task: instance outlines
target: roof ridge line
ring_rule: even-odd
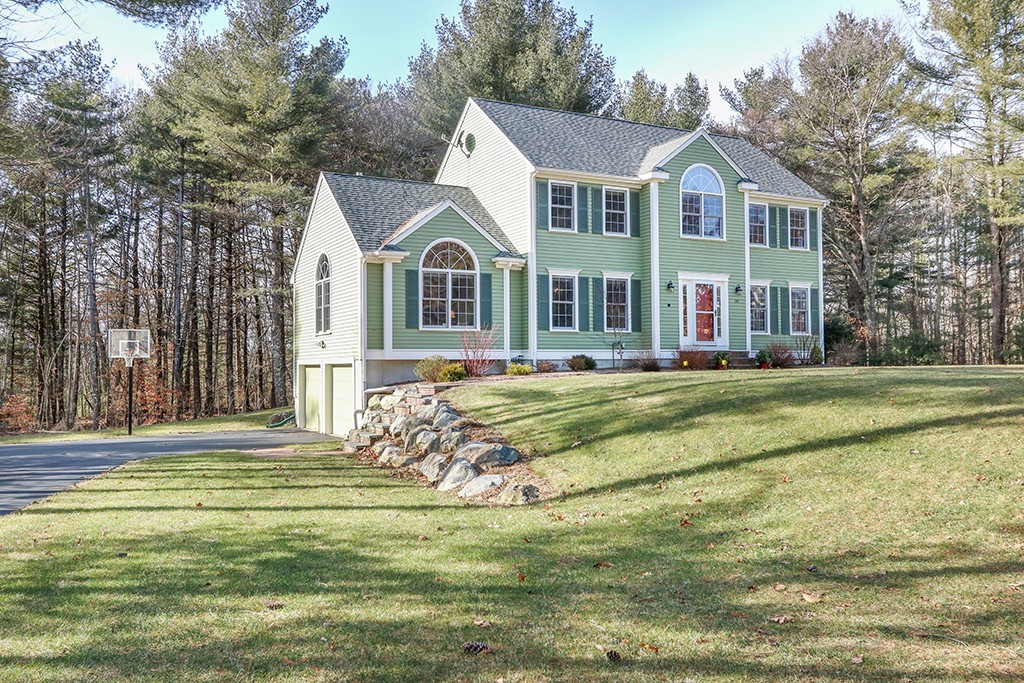
[[[345,178],[355,178],[378,181],[426,185],[434,187],[451,188],[470,190],[467,186],[436,183],[437,182],[400,178],[392,178],[380,176],[366,175],[359,173],[349,173],[321,170],[320,173],[329,176],[337,176]]]

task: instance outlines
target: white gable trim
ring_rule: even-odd
[[[449,199],[419,213],[411,224],[398,233],[393,235],[383,242],[382,246],[390,244],[398,244],[445,210],[450,208],[454,211],[490,243],[501,252],[507,251],[506,247],[501,244],[484,229],[452,200]]]
[[[736,164],[714,140],[708,134],[705,129],[699,128],[674,150],[664,158],[653,165],[655,167],[662,167],[669,162],[696,140],[702,138],[706,140],[727,163],[743,178],[748,178],[747,173]]]
[[[433,182],[438,183],[443,173],[451,155],[456,148],[456,141],[460,140],[463,132],[463,126],[469,110],[471,106],[477,108],[482,116],[502,138],[506,140],[510,146],[521,158],[531,172],[536,170],[531,162],[484,110],[475,102],[474,98],[468,98],[455,129],[449,142],[441,164]]]

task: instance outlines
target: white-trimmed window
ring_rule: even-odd
[[[604,233],[612,235],[628,235],[628,190],[620,188],[603,187],[604,196]]]
[[[549,185],[550,230],[575,231],[575,185],[570,183],[563,183],[552,181]]]
[[[804,208],[789,208],[788,212],[789,222],[789,246],[793,249],[808,249],[808,210]]]
[[[791,333],[794,335],[805,335],[810,334],[809,312],[810,296],[809,288],[805,287],[794,287],[790,286],[790,301]]]
[[[770,330],[769,327],[770,313],[769,294],[769,285],[765,283],[751,283],[749,293],[750,329],[751,333],[756,334],[768,334]]]
[[[421,327],[431,329],[472,329],[476,327],[477,287],[477,266],[475,257],[469,247],[459,242],[447,240],[432,244],[424,253],[421,263]]]
[[[752,245],[767,246],[767,205],[761,204],[750,204],[748,208],[749,243]]]
[[[623,277],[606,277],[604,281],[605,305],[605,330],[609,332],[621,332],[630,330],[630,279]]]
[[[681,208],[681,236],[719,239],[724,239],[724,196],[721,182],[716,173],[709,166],[697,165],[687,170],[682,179],[680,196]]]
[[[554,331],[575,331],[577,327],[576,311],[577,305],[577,274],[557,274],[553,273],[551,277],[550,306],[551,314],[550,329]]]
[[[326,254],[322,254],[318,261],[315,283],[315,328],[316,334],[325,334],[331,332],[331,274],[330,263]]]

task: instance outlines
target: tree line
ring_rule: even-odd
[[[327,11],[314,0],[231,0],[224,31],[205,37],[199,22],[207,0],[115,0],[117,11],[170,29],[143,87],[132,91],[115,82],[95,40],[40,52],[17,36],[15,19],[40,8],[38,1],[0,6],[0,165],[0,420],[6,428],[95,428],[124,422],[125,368],[106,359],[103,336],[110,327],[145,327],[153,332],[152,358],[136,367],[137,420],[151,422],[287,406],[291,399],[289,275],[317,172],[321,169],[431,180],[467,97],[476,96],[741,136],[771,154],[830,198],[824,229],[828,352],[844,362],[1024,362],[1024,271],[1021,256],[1022,87],[1024,83],[1024,6],[1012,0],[935,0],[922,9],[904,5],[914,30],[902,31],[891,21],[840,13],[796,54],[753,66],[720,93],[734,112],[725,122],[709,117],[709,86],[692,72],[678,84],[659,83],[642,71],[618,83],[612,58],[593,39],[593,23],[551,0],[464,0],[457,15],[438,19],[434,45],[424,44],[398,82],[379,84],[344,74],[348,48],[343,36],[312,42],[308,36]]]

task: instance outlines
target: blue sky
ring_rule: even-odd
[[[815,35],[838,10],[851,10],[861,16],[887,16],[903,21],[903,14],[896,0],[650,0],[645,3],[620,0],[560,0],[562,5],[574,7],[579,18],[593,18],[595,40],[603,46],[605,54],[616,58],[616,77],[623,80],[642,67],[655,79],[674,85],[690,70],[707,82],[712,92],[712,114],[723,120],[730,111],[717,95],[719,82],[729,85],[747,68],[763,64],[785,52],[796,56],[805,40]],[[405,76],[409,59],[418,53],[422,42],[434,43],[434,25],[439,16],[457,14],[459,0],[333,0],[315,35],[345,36],[351,51],[344,73],[350,76],[369,76],[376,82],[389,82]],[[108,60],[116,60],[114,75],[128,85],[143,86],[139,65],[148,66],[157,62],[156,44],[164,38],[165,31],[139,26],[101,6],[80,6],[46,24],[29,25],[27,32],[45,36],[43,43],[50,46],[75,39],[98,38]],[[204,18],[204,29],[212,33],[224,27],[224,16],[217,11]]]

